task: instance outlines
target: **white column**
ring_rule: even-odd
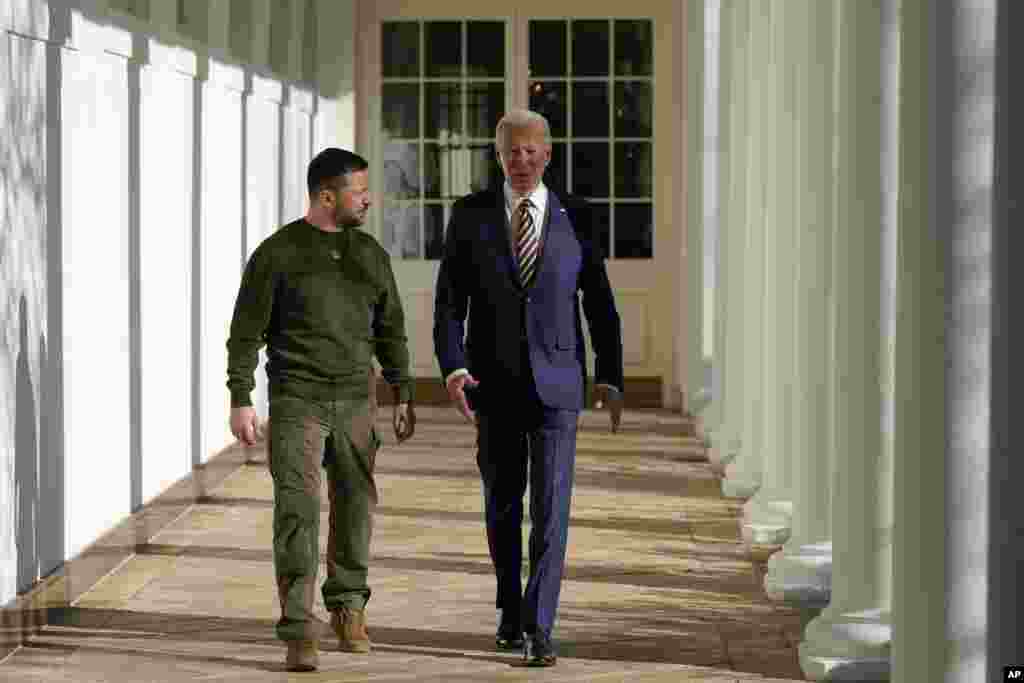
[[[680,243],[680,268],[676,268],[686,302],[677,315],[679,325],[674,346],[674,364],[677,370],[675,391],[670,392],[671,406],[695,418],[707,402],[708,389],[705,385],[704,330],[703,300],[704,296],[702,165],[703,161],[703,87],[705,71],[703,62],[704,0],[689,0],[677,6],[677,14],[684,25],[687,38],[677,49],[677,59],[681,66],[679,86],[686,92],[684,117],[686,122],[681,135],[680,154],[676,161],[682,180],[681,189],[685,197],[685,240]]]
[[[196,59],[193,51],[148,38],[149,63],[141,70],[140,125],[140,229],[139,234],[140,288],[142,451],[141,503],[146,503],[191,469],[189,432],[182,427],[190,423],[193,408],[190,383],[191,357],[189,350],[189,288],[191,268],[193,109],[193,82],[196,72]],[[168,431],[167,424],[183,426]]]
[[[892,215],[883,209],[882,191],[892,179],[895,162],[893,148],[881,140],[884,107],[882,82],[882,2],[835,2],[833,37],[838,68],[835,76],[839,171],[835,185],[838,207],[832,263],[833,331],[832,375],[828,380],[831,410],[833,564],[830,605],[808,625],[799,649],[801,666],[810,680],[889,681],[891,560],[892,449],[887,437],[886,411],[890,401],[888,303],[891,297],[881,283],[893,281],[887,266],[891,253]],[[830,30],[823,26],[809,32],[827,40]],[[807,98],[821,94],[808,88]]]
[[[281,223],[285,224],[303,216],[306,212],[308,192],[306,182],[308,165],[311,160],[312,138],[312,113],[313,95],[308,89],[293,85],[287,85],[285,91],[282,118],[282,154]]]
[[[722,309],[721,305],[720,270],[721,233],[718,195],[719,167],[722,154],[721,137],[719,132],[720,108],[721,0],[704,0],[703,81],[702,96],[699,100],[702,107],[702,171],[699,175],[702,181],[703,234],[701,256],[703,264],[701,281],[703,322],[702,354],[710,360],[710,367],[703,367],[707,375],[705,390],[706,396],[698,397],[700,405],[695,408],[700,418],[696,424],[696,435],[708,444],[711,436],[722,425],[722,380],[724,368]]]
[[[833,196],[832,149],[832,83],[834,61],[831,48],[833,6],[824,2],[813,8],[805,1],[779,3],[786,7],[782,24],[784,83],[779,89],[787,103],[780,111],[796,112],[787,125],[780,127],[779,142],[799,160],[789,169],[780,158],[779,176],[793,180],[786,182],[781,201],[794,207],[783,219],[796,229],[787,237],[796,258],[790,279],[795,286],[788,290],[793,328],[787,353],[790,382],[784,399],[790,408],[784,419],[789,432],[788,447],[793,459],[791,469],[792,515],[761,532],[767,535],[784,527],[788,535],[783,550],[770,558],[764,587],[769,597],[811,607],[822,607],[828,602],[831,576],[830,510],[829,385],[831,331],[833,327],[826,304],[830,287],[831,253],[829,249],[831,232],[848,229],[836,223],[844,217]],[[877,178],[877,167],[868,170]]]
[[[72,11],[70,41],[62,56],[62,157],[63,341],[64,427],[67,461],[66,474],[67,554],[72,557],[130,511],[130,445],[128,429],[111,429],[110,424],[123,424],[130,416],[129,240],[128,97],[126,58],[132,54],[131,34]]]
[[[768,50],[763,58],[766,73],[755,85],[762,124],[758,133],[761,139],[766,190],[763,215],[763,275],[762,333],[756,338],[761,354],[755,370],[761,376],[762,390],[760,408],[762,431],[757,446],[763,462],[761,487],[743,506],[742,536],[748,544],[781,545],[789,534],[791,499],[790,391],[793,374],[794,273],[799,266],[799,255],[814,259],[820,255],[799,249],[806,232],[823,230],[825,225],[802,220],[803,202],[816,200],[821,196],[806,191],[807,183],[803,183],[800,194],[794,194],[794,172],[800,152],[792,131],[793,125],[801,125],[801,134],[810,138],[809,150],[827,141],[808,129],[806,112],[796,109],[791,93],[793,61],[787,58],[786,49],[800,42],[793,27],[802,17],[793,12],[794,0],[777,0],[760,4],[766,16],[760,21],[768,35]],[[808,174],[811,183],[821,179]]]
[[[721,92],[720,118],[722,125],[719,193],[721,210],[720,219],[721,238],[718,311],[721,318],[720,337],[723,356],[723,395],[719,398],[722,416],[719,426],[707,436],[709,442],[708,457],[720,469],[734,458],[739,448],[744,386],[743,361],[743,339],[745,322],[743,314],[744,246],[745,186],[747,157],[747,137],[746,116],[749,32],[750,3],[745,0],[721,0]]]
[[[200,456],[204,462],[235,440],[229,429],[230,403],[226,387],[227,359],[226,342],[240,277],[239,265],[242,235],[242,92],[245,86],[242,69],[209,59],[209,79],[204,83],[202,107],[202,145],[201,280],[202,332],[200,337],[202,348],[201,375],[203,400],[201,408],[202,436]]]
[[[949,682],[1004,680],[1002,666],[1024,664],[1021,574],[1024,519],[1021,502],[1020,412],[1018,394],[1022,379],[1020,360],[1021,218],[1021,94],[1016,73],[1021,55],[1021,3],[992,0],[951,0],[937,4],[906,0],[902,8],[901,94],[900,311],[896,355],[896,467],[893,670],[896,677],[920,676]]]
[[[769,33],[767,4],[750,2],[749,29],[749,45],[744,56],[747,61],[747,75],[742,85],[747,94],[740,115],[745,117],[743,144],[746,148],[744,195],[740,199],[744,205],[742,263],[744,273],[740,304],[737,312],[742,311],[743,321],[741,370],[744,386],[739,393],[739,449],[735,459],[726,466],[721,492],[727,497],[748,498],[761,486],[763,437],[761,357],[764,311],[764,222],[765,188],[769,159],[766,154],[768,130],[758,98],[760,91],[759,84],[771,71],[766,65],[769,49]]]

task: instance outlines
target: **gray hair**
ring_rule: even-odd
[[[545,144],[550,145],[551,141],[550,127],[546,117],[537,112],[524,109],[513,109],[506,113],[498,122],[495,135],[495,145],[500,151],[503,140],[503,133],[506,128],[522,129],[537,126],[542,127]]]

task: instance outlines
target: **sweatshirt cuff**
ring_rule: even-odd
[[[250,391],[240,390],[231,391],[231,408],[244,407],[251,407],[252,405]]]
[[[403,382],[394,386],[394,389],[397,393],[397,403],[407,403],[412,402],[413,398],[412,382]]]

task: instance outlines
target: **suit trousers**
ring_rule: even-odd
[[[555,622],[566,555],[579,411],[553,408],[544,405],[538,397],[532,375],[526,376],[501,387],[505,402],[489,402],[477,413],[478,443],[477,463],[482,477],[488,542],[497,582],[496,607],[502,610],[502,623],[508,625],[519,623],[526,634],[542,634],[550,637]],[[528,480],[530,492],[529,578],[524,594],[521,582],[523,501]]]
[[[377,491],[373,475],[375,456],[381,442],[373,425],[377,410],[375,398],[318,401],[285,394],[271,395],[269,416],[268,463],[274,487],[273,553],[281,615],[275,630],[281,641],[318,639],[321,625],[313,610],[320,556],[319,547],[322,471],[326,467],[329,510],[326,561],[328,575],[321,589],[326,609],[332,611],[344,606],[362,610],[371,595],[367,580],[373,509],[377,502]]]

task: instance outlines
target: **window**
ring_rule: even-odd
[[[495,125],[506,108],[506,24],[502,21],[386,21],[382,23],[382,55],[380,127],[383,196],[380,234],[382,243],[396,258],[419,259],[439,259],[451,203],[460,197],[488,186],[502,177],[493,145]]]
[[[611,258],[653,258],[653,53],[651,20],[610,20],[534,20],[529,22],[529,108],[545,115],[552,127],[553,153],[545,181],[551,187],[584,197],[594,203],[602,249]]]

